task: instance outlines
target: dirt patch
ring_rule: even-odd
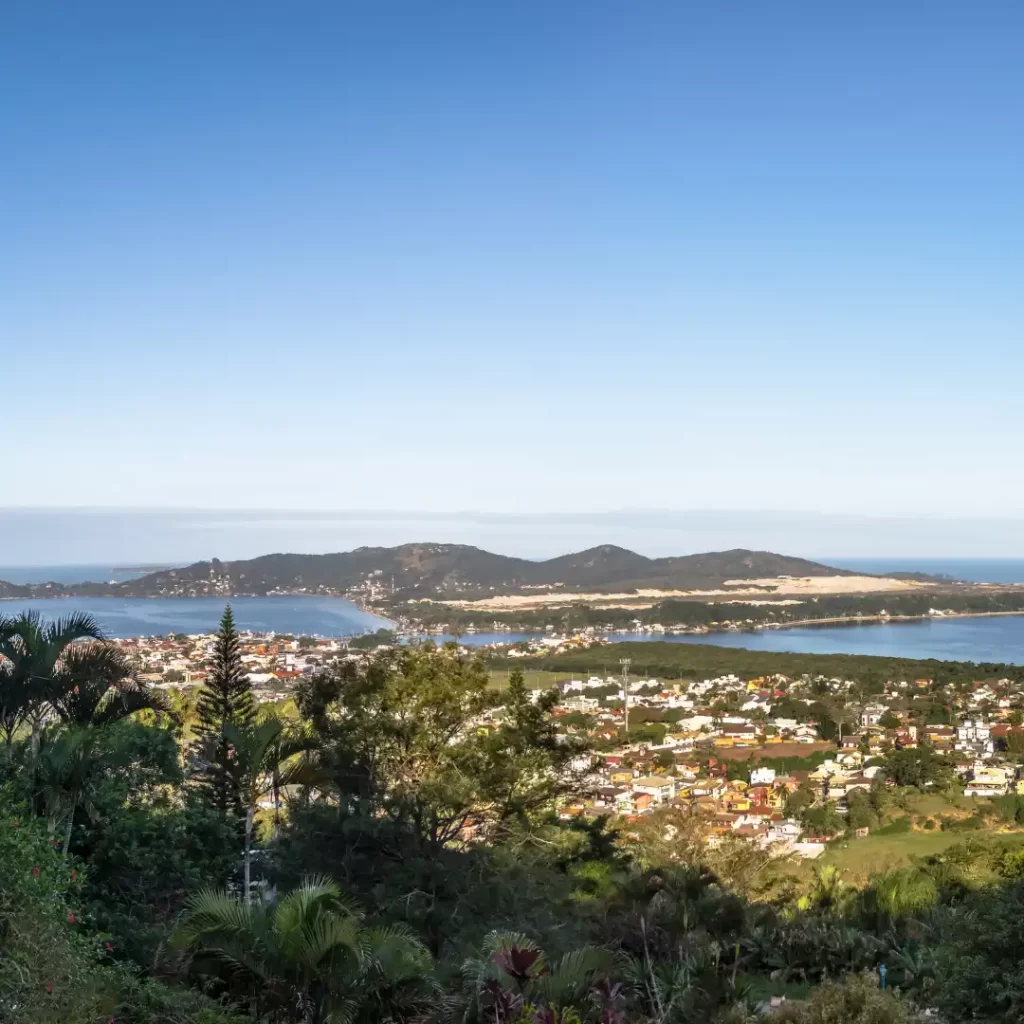
[[[750,603],[765,602],[765,590],[781,598],[822,595],[913,591],[932,585],[896,579],[856,576],[826,576],[799,578],[771,578],[752,580],[732,580],[723,582],[724,589],[700,590],[674,590],[640,589],[631,593],[569,593],[553,590],[549,592],[505,595],[470,601],[455,600],[431,602],[469,611],[509,611],[564,607],[576,604],[585,604],[599,608],[633,607],[641,609],[670,598],[698,600],[726,600],[732,603],[745,597],[754,598]]]
[[[722,760],[739,761],[761,758],[765,759],[807,757],[820,751],[838,752],[834,743],[823,741],[811,743],[790,742],[753,747],[734,747],[716,748],[715,756]]]

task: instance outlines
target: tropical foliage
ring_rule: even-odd
[[[970,1020],[1015,1021],[1024,1017],[1024,856],[1013,836],[952,842],[942,852],[857,883],[832,865],[802,870],[743,841],[723,837],[710,846],[702,813],[675,806],[627,823],[567,813],[586,789],[591,755],[581,741],[560,737],[553,694],[529,692],[515,671],[501,693],[491,690],[485,664],[450,646],[359,652],[301,680],[287,717],[256,706],[230,613],[226,613],[199,693],[152,693],[91,620],[73,616],[51,624],[32,616],[0,620],[0,1021],[138,1024],[379,1024],[404,1021],[440,1024],[726,1024],[764,1018],[796,1024],[901,1024],[927,1007],[949,1024]],[[945,766],[925,748],[890,755],[878,785],[850,804],[850,814],[876,822],[910,793],[942,785]],[[1019,822],[1020,802],[1008,797],[990,811],[1010,828]],[[791,811],[806,815],[798,790]]]

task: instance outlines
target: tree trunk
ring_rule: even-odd
[[[280,817],[280,779],[277,770],[275,769],[272,776],[272,783],[274,811],[274,820],[273,837],[276,841],[279,833]]]
[[[76,804],[76,800],[72,805],[67,822],[63,847],[63,855],[66,859],[68,855],[72,833]]]
[[[34,712],[32,716],[31,746],[32,762],[37,762],[41,743],[41,721],[38,712]]]
[[[251,902],[251,840],[254,818],[254,809],[251,805],[247,811],[246,817],[245,830],[244,867],[244,898],[247,905]]]

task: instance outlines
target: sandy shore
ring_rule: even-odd
[[[450,601],[431,602],[466,611],[500,611],[531,610],[585,604],[597,607],[647,608],[663,600],[674,598],[711,600],[724,598],[732,602],[747,597],[764,600],[766,588],[775,596],[797,598],[830,595],[906,592],[927,588],[933,585],[912,581],[863,576],[823,576],[796,578],[776,578],[724,581],[725,589],[703,590],[668,590],[642,589],[632,592],[609,592],[569,593],[562,591],[497,596],[473,601]]]

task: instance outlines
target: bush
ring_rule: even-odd
[[[971,894],[936,922],[938,941],[934,956],[934,978],[929,996],[949,1020],[980,1020],[1018,1024],[1024,1014],[1024,962],[1019,954],[1024,942],[1024,882],[1013,883]]]
[[[96,1024],[113,1019],[119,1024],[241,1024],[237,1019],[202,994],[142,979],[113,960],[114,950],[105,935],[90,929],[91,920],[79,905],[82,882],[81,868],[61,855],[60,842],[49,835],[41,821],[0,794],[0,1021],[21,1024]]]
[[[911,831],[912,821],[909,816],[901,816],[890,823],[874,831],[876,835],[897,835],[907,833]]]
[[[905,1005],[890,993],[879,990],[877,978],[871,973],[849,976],[841,982],[830,982],[814,990],[806,1002],[784,1004],[769,1020],[783,1024],[867,1024],[904,1024],[908,1019]]]

